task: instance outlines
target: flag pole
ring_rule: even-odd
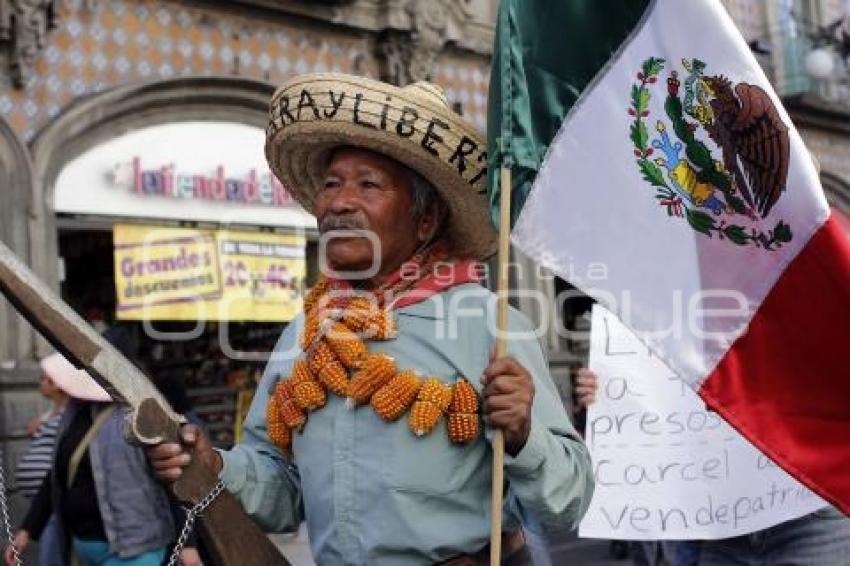
[[[507,353],[506,329],[508,308],[511,214],[512,170],[513,163],[512,144],[512,122],[513,116],[511,62],[511,30],[509,14],[512,0],[502,0],[499,5],[498,26],[507,36],[507,41],[497,42],[498,49],[494,56],[498,57],[498,61],[502,99],[502,122],[500,128],[500,207],[497,273],[497,319],[496,358],[504,357]],[[490,566],[501,566],[502,525],[504,480],[504,435],[502,429],[495,429],[492,441],[493,459],[492,463]]]
[[[507,324],[507,309],[508,305],[510,245],[511,211],[511,169],[509,165],[503,164],[500,170],[500,208],[499,241],[497,267],[498,278],[497,291],[497,323],[496,352],[497,359],[507,354],[507,342],[505,336]],[[492,441],[493,458],[492,467],[490,562],[491,566],[497,566],[501,563],[502,517],[504,477],[504,436],[501,429],[495,429]]]

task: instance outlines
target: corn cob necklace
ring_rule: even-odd
[[[293,432],[300,432],[306,424],[308,413],[325,407],[328,391],[345,398],[349,409],[368,404],[385,422],[395,421],[409,410],[408,423],[413,434],[420,436],[430,433],[445,413],[448,435],[453,443],[466,443],[476,438],[480,432],[478,395],[467,379],[461,378],[452,385],[445,384],[437,377],[422,379],[414,369],[398,370],[394,359],[382,353],[370,353],[364,340],[385,341],[394,339],[397,333],[397,325],[390,305],[406,292],[414,290],[433,274],[435,265],[449,257],[439,248],[415,256],[382,286],[367,292],[353,292],[347,283],[321,277],[304,301],[305,324],[298,341],[305,355],[294,362],[290,376],[278,380],[267,404],[267,430],[270,440],[290,456]],[[417,273],[419,277],[403,277],[402,273]]]

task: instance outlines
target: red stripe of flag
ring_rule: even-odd
[[[762,451],[816,493],[850,516],[850,241],[834,214],[815,234],[783,273],[752,319],[747,333],[738,339],[698,392],[711,409],[717,412]]]

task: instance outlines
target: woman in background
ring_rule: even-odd
[[[48,411],[32,420],[26,427],[33,440],[18,462],[15,475],[15,483],[21,494],[31,502],[35,497],[41,484],[51,468],[58,428],[69,397],[67,392],[55,383],[50,374],[52,364],[48,357],[42,360],[39,387],[40,393],[51,401],[51,406]],[[55,513],[51,515],[41,535],[38,551],[40,566],[63,566],[61,546]]]
[[[60,423],[53,463],[15,537],[15,545],[22,553],[31,539],[38,539],[43,532],[52,513],[58,516],[65,556],[75,555],[83,566],[159,566],[165,557],[167,547],[176,537],[168,499],[163,488],[151,478],[143,450],[126,442],[123,435],[125,413],[87,373],[76,369],[62,355],[56,354],[45,359],[42,366],[53,381],[71,396]],[[6,564],[13,564],[11,549],[6,549]]]

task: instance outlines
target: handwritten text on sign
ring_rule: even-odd
[[[619,539],[712,539],[746,534],[804,515],[827,505],[758,451],[714,412],[709,412],[699,398],[611,314],[596,305],[593,311],[590,364],[600,377],[597,401],[588,412],[586,439],[592,455],[596,484],[592,505],[580,526],[580,536]]]

